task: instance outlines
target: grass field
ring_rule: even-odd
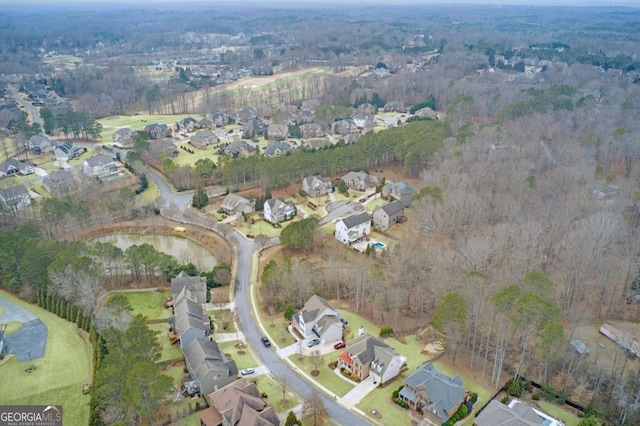
[[[323,360],[320,364],[319,368],[320,374],[314,378],[316,381],[334,393],[341,397],[343,396],[355,387],[355,383],[351,383],[338,376],[334,371],[328,367],[329,363],[337,359],[338,352],[325,355]],[[302,362],[298,360],[299,356],[297,353],[288,358],[299,368],[308,374],[310,374],[313,369],[308,356],[303,356]]]
[[[126,116],[115,116],[107,117],[97,120],[103,126],[101,137],[102,142],[113,142],[113,133],[120,128],[125,127],[129,127],[134,131],[139,130],[143,130],[146,125],[154,123],[172,125],[176,123],[184,118],[189,117],[199,120],[203,117],[197,114],[165,115],[139,114],[138,115]]]
[[[132,315],[136,315],[141,314],[150,320],[163,319],[172,316],[171,310],[164,307],[165,300],[171,296],[171,291],[161,291],[161,292],[149,290],[149,291],[124,292],[116,293],[125,296],[133,310]]]
[[[399,380],[383,388],[376,388],[360,401],[356,406],[369,415],[371,410],[375,410],[383,416],[379,420],[382,424],[398,426],[409,426],[411,422],[409,415],[400,407],[391,402],[392,393],[402,384]]]
[[[6,323],[5,333],[5,336],[9,336],[16,333],[17,332],[21,329],[22,329],[23,323],[18,321],[12,321]]]
[[[28,304],[0,290],[0,295],[37,315],[48,328],[48,336],[45,357],[27,362],[18,362],[16,358],[12,358],[0,366],[0,374],[2,385],[0,389],[0,401],[4,404],[26,405],[30,404],[47,405],[63,405],[64,424],[75,425],[88,425],[89,415],[89,396],[81,394],[83,385],[91,382],[92,362],[92,350],[85,333],[78,330],[74,324],[36,306]],[[31,365],[36,367],[35,371],[28,373],[24,370]]]
[[[197,148],[186,142],[181,142],[176,144],[178,147],[178,156],[172,159],[178,166],[193,165],[200,159],[211,159],[216,164],[218,164],[219,155],[217,154],[219,150],[219,144],[208,146],[204,149]],[[185,151],[182,147],[192,150],[193,154]]]

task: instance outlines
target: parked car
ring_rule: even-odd
[[[240,371],[243,376],[250,375],[255,373],[255,369],[253,368],[247,368]]]
[[[344,348],[346,347],[346,343],[344,341],[340,341],[334,345],[334,349],[339,349]]]
[[[261,339],[262,342],[265,347],[270,347],[271,345],[271,344],[268,338],[264,336],[262,336]]]
[[[317,345],[320,344],[320,340],[318,339],[312,339],[314,340],[310,340],[307,344],[308,347],[312,347]]]

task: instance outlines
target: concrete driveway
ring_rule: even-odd
[[[359,213],[364,210],[363,206],[359,203],[353,201],[343,200],[338,201],[329,203],[326,207],[328,214],[319,220],[319,225],[323,225],[334,221],[337,219],[346,217],[354,215]]]
[[[366,379],[359,383],[350,391],[340,399],[341,403],[348,408],[352,408],[378,386],[378,382],[374,384],[373,376],[366,377]],[[340,372],[336,370],[337,375],[342,376]]]

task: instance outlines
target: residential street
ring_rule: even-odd
[[[185,223],[191,223],[218,231],[228,239],[235,248],[236,252],[236,277],[234,293],[234,299],[238,320],[245,338],[254,350],[267,369],[271,371],[275,377],[286,377],[289,388],[303,399],[308,398],[314,390],[313,386],[300,377],[298,372],[293,372],[284,360],[280,358],[273,348],[266,348],[261,341],[262,334],[259,330],[258,322],[254,317],[249,295],[252,269],[252,261],[253,255],[261,246],[254,241],[245,238],[230,227],[207,221],[197,216],[188,213],[188,205],[192,197],[192,193],[180,194],[173,193],[165,181],[155,171],[149,170],[148,174],[157,184],[161,193],[161,214],[175,221]],[[336,424],[355,426],[370,424],[332,399],[321,393],[323,400],[331,418]],[[277,236],[265,240],[264,245],[278,244],[279,240]]]
[[[32,104],[21,97],[15,88],[11,88],[10,91],[11,96],[15,99],[17,103],[24,107],[28,109],[30,113],[33,118],[34,122],[39,124],[41,128],[43,123],[38,110]]]

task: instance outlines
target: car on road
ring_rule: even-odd
[[[262,336],[261,339],[262,342],[265,347],[270,347],[271,345],[271,344],[268,338],[264,336]]]
[[[253,368],[246,368],[242,370],[241,371],[241,375],[245,376],[250,375],[255,373],[255,369]]]
[[[346,347],[346,343],[344,341],[340,341],[334,345],[334,349],[339,349],[344,348]]]
[[[316,345],[320,344],[320,340],[318,339],[314,339],[307,342],[307,346],[310,347],[316,346]]]

